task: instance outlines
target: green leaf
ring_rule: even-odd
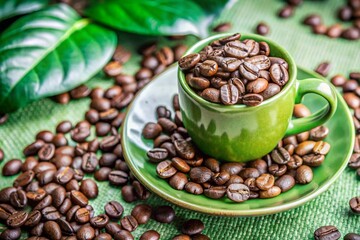
[[[174,35],[193,34],[199,36],[206,36],[208,33],[208,27],[213,14],[219,12],[219,8],[222,9],[227,1],[221,0],[212,7],[206,7],[206,1],[194,0],[128,0],[112,0],[102,1],[98,0],[97,4],[93,3],[91,7],[85,11],[86,15],[95,20],[117,29],[140,34],[155,35]],[[210,1],[215,3],[215,0]]]
[[[0,0],[0,21],[2,21],[11,17],[31,12],[36,11],[46,6],[49,2],[49,0]]]
[[[115,33],[92,23],[87,19],[83,19],[71,8],[66,5],[59,4],[21,18],[8,28],[0,37],[0,112],[12,112],[30,102],[41,98],[55,95],[69,90],[85,82],[105,65],[110,58],[116,46],[117,37]]]

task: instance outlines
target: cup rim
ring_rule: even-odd
[[[280,98],[288,92],[294,83],[296,79],[297,73],[297,67],[295,62],[293,58],[287,50],[279,44],[266,37],[255,34],[244,33],[246,34],[241,34],[241,38],[252,39],[256,40],[258,42],[264,41],[264,42],[268,43],[270,48],[275,48],[282,53],[285,57],[288,63],[289,68],[288,68],[290,79],[279,93],[272,97],[263,101],[262,103],[256,106],[247,106],[243,104],[225,105],[208,101],[196,94],[194,90],[188,85],[185,79],[185,75],[178,66],[178,81],[181,87],[189,96],[200,104],[212,108],[218,109],[224,111],[234,111],[243,110],[258,109],[267,106],[275,101]],[[193,53],[199,52],[195,50],[200,47],[204,47],[213,41],[235,34],[235,32],[231,33],[226,33],[214,35],[199,41],[193,45],[185,52],[183,56]]]

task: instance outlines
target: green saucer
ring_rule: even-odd
[[[142,138],[141,133],[144,126],[149,121],[156,122],[155,110],[158,105],[164,105],[172,109],[172,96],[177,93],[177,66],[173,66],[157,77],[141,91],[128,109],[127,116],[123,125],[122,134],[122,143],[125,159],[132,172],[140,182],[153,192],[166,200],[182,207],[196,211],[215,215],[234,216],[252,216],[272,214],[287,210],[301,205],[311,200],[326,190],[340,175],[346,166],[352,152],[354,141],[354,129],[351,115],[342,97],[338,93],[338,106],[334,116],[325,124],[331,130],[326,140],[331,144],[331,149],[324,162],[321,166],[314,169],[314,178],[312,182],[306,185],[296,185],[293,189],[274,198],[268,199],[255,199],[249,200],[243,203],[236,203],[226,198],[216,200],[208,198],[203,195],[193,195],[184,191],[179,191],[174,189],[164,180],[159,178],[156,173],[156,164],[151,163],[147,160],[146,153],[152,146],[152,141]],[[304,102],[313,112],[325,104],[323,99],[314,95],[308,94],[305,98]],[[322,78],[317,74],[298,67],[298,79],[313,78]]]

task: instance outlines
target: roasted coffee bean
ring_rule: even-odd
[[[43,239],[41,240],[46,240],[47,238],[38,237],[41,236],[43,232],[43,228],[44,224],[45,223],[41,222],[40,223],[31,229],[29,233],[31,234],[29,235],[36,236],[35,238],[34,236],[34,240],[38,240]],[[32,238],[27,238],[30,239]]]
[[[354,27],[350,27],[350,28],[344,30],[341,35],[344,38],[350,40],[356,40],[360,38],[360,30],[358,28]]]
[[[86,223],[90,221],[90,213],[88,209],[84,208],[79,208],[75,213],[74,218],[75,216],[75,221],[77,221],[79,223]]]
[[[132,183],[133,188],[134,186],[134,191],[137,197],[142,200],[146,200],[150,195],[150,194],[140,182],[136,180],[135,179]]]
[[[258,178],[257,177],[255,182],[257,187],[261,190],[267,190],[271,188],[274,184],[275,180],[274,176],[270,174],[265,174],[267,173],[263,174],[261,174]]]
[[[209,169],[205,167],[195,167],[191,169],[189,175],[191,180],[197,183],[204,183],[210,180],[213,174],[210,169]]]
[[[121,230],[115,234],[114,237],[115,240],[133,240],[134,238],[133,236],[129,231],[125,230]]]
[[[58,209],[59,212],[64,215],[66,214],[69,209],[70,211],[70,209],[72,206],[71,200],[68,198],[66,198]]]
[[[197,90],[202,90],[208,88],[210,85],[210,81],[208,79],[201,77],[193,77],[189,80],[188,84],[193,88]]]
[[[23,189],[18,189],[10,194],[10,204],[16,208],[24,208],[26,205],[28,201],[25,191],[21,190]]]
[[[94,172],[95,171],[97,166],[99,162],[95,153],[86,153],[82,158],[82,170],[88,173]]]
[[[74,179],[78,181],[81,181],[84,177],[84,172],[80,169],[74,169]]]
[[[66,191],[71,192],[73,190],[74,190],[78,191],[80,188],[77,180],[73,179],[69,181],[65,186]]]
[[[174,240],[191,240],[191,237],[189,235],[181,234],[179,235],[178,235],[171,239]]]
[[[60,94],[54,96],[53,99],[56,102],[60,104],[67,104],[70,100],[70,94],[67,92]]]
[[[283,86],[287,83],[289,79],[289,75],[287,69],[281,64],[274,63],[270,68],[270,76],[273,82],[279,85],[279,86]]]
[[[213,87],[217,89],[221,88],[223,85],[227,84],[227,81],[220,79],[222,78],[216,77],[212,77],[214,78],[211,78],[210,82],[212,87]]]
[[[153,139],[157,137],[161,133],[162,129],[162,128],[159,124],[155,123],[147,123],[143,129],[142,133],[143,137],[149,139]]]
[[[166,118],[170,119],[171,117],[171,111],[169,110],[164,106],[158,106],[156,109],[156,114],[158,119],[161,118]]]
[[[41,148],[45,145],[45,142],[43,140],[39,139],[37,140],[26,147],[25,148],[23,151],[23,153],[25,156],[29,156],[36,155]]]
[[[97,197],[98,195],[98,187],[96,183],[91,179],[86,179],[81,181],[80,190],[88,199],[92,199]]]
[[[95,229],[88,225],[84,225],[80,227],[80,230],[79,228],[77,232],[76,230],[76,235],[77,239],[82,240],[87,240],[95,238]]]
[[[115,201],[111,201],[106,204],[104,210],[105,208],[105,213],[111,218],[115,219],[119,219],[123,213],[124,212],[124,208],[123,207],[119,202]]]
[[[226,186],[211,186],[210,188],[204,189],[204,192],[203,192],[205,196],[210,198],[217,199],[221,198],[225,196],[227,190]]]
[[[358,153],[353,153],[351,157],[350,158],[348,165],[351,168],[355,169],[360,168],[360,154]]]
[[[10,197],[11,193],[15,192],[17,189],[13,187],[7,187],[0,190],[0,203],[9,203],[10,201]]]
[[[241,202],[245,201],[249,198],[250,192],[249,188],[245,185],[240,183],[232,183],[234,184],[230,184],[227,188],[227,195],[230,200],[237,202]]]
[[[270,29],[268,25],[266,23],[262,22],[258,24],[256,28],[256,33],[264,36],[269,34]]]
[[[220,91],[218,89],[214,88],[207,88],[201,92],[200,96],[207,100],[211,102],[218,103],[220,102]]]
[[[73,220],[76,212],[77,212],[77,210],[81,208],[79,205],[73,205],[68,211],[66,214],[66,220],[69,222]]]
[[[231,84],[224,84],[220,89],[220,96],[221,102],[225,105],[232,105],[236,103],[237,103],[239,97],[239,93],[238,89],[235,85]]]
[[[280,86],[274,83],[268,83],[268,84],[267,88],[263,91],[261,92],[261,96],[262,95],[264,100],[268,99],[275,95],[279,93],[281,89]]]
[[[245,179],[248,178],[256,178],[260,176],[260,175],[259,171],[255,168],[245,168],[241,170],[239,174],[240,176],[241,177]]]
[[[181,231],[183,233],[189,235],[193,235],[201,233],[204,230],[205,226],[203,222],[197,219],[192,219],[185,221],[182,226]]]
[[[3,176],[11,176],[19,173],[21,169],[22,165],[22,164],[21,160],[17,159],[13,159],[9,161],[3,166],[2,173]]]
[[[75,127],[71,132],[71,138],[76,142],[84,142],[89,135],[90,135],[90,131],[89,127]]]
[[[242,76],[248,80],[250,80],[252,81],[258,78],[259,77],[259,73],[260,69],[255,65],[249,62],[245,61],[244,63],[240,65],[239,69]]]
[[[215,32],[226,32],[230,30],[231,28],[231,23],[229,22],[223,22],[225,23],[221,23],[215,26],[212,30]]]
[[[338,74],[331,78],[331,83],[334,85],[339,87],[344,85],[347,80],[343,75]]]
[[[158,121],[158,123],[161,127],[164,132],[171,133],[175,130],[176,130],[177,126],[174,122],[167,118],[159,118]]]
[[[343,31],[342,26],[339,24],[335,24],[331,26],[327,29],[326,35],[331,38],[336,38],[340,37]],[[321,74],[322,76],[322,74],[318,72],[320,74]],[[325,76],[327,75],[323,75],[324,76]]]
[[[153,218],[157,221],[161,223],[170,223],[174,220],[175,216],[175,212],[173,208],[170,206],[160,206],[156,208],[153,213]]]
[[[52,142],[55,146],[56,147],[66,146],[68,143],[67,139],[66,138],[63,134],[59,133],[61,134],[56,134],[54,137]]]
[[[54,221],[48,221],[44,223],[44,225],[43,230],[45,235],[51,239],[58,240],[60,240],[62,236],[61,230],[59,225]]]
[[[41,210],[45,208],[50,206],[52,203],[52,197],[49,195],[45,196],[33,209],[34,210]]]
[[[92,109],[88,110],[85,114],[85,118],[90,124],[94,124],[98,122],[99,120],[99,113],[98,111],[94,109]]]
[[[259,193],[259,197],[262,198],[272,198],[277,196],[281,193],[281,189],[277,186],[273,186],[269,189],[264,191],[260,191]]]
[[[167,160],[160,162],[157,166],[156,171],[159,177],[162,178],[169,178],[176,174],[177,170],[173,167],[171,162],[172,161]]]
[[[278,14],[279,17],[283,18],[287,18],[291,17],[294,13],[294,7],[290,5],[287,5],[285,6],[281,9],[280,10]]]
[[[7,218],[6,223],[9,227],[14,228],[21,227],[26,221],[28,217],[28,213],[24,211],[17,211],[13,213]]]
[[[48,184],[47,183],[44,187],[43,185],[43,188],[47,194],[51,194],[56,188],[60,187],[60,185],[56,183],[52,182]]]
[[[110,234],[106,233],[101,233],[94,238],[96,240],[111,240],[112,238]]]
[[[37,179],[39,182],[41,186],[42,186],[51,182],[52,182],[55,176],[56,172],[56,170],[50,169],[39,173],[36,175]]]
[[[109,222],[105,227],[107,233],[108,233],[113,236],[114,235],[121,230],[121,226],[117,223],[113,222]]]
[[[61,122],[57,125],[56,130],[57,133],[62,133],[64,134],[70,132],[72,128],[72,123],[70,121],[66,120]]]
[[[105,98],[96,98],[94,99],[93,99],[90,105],[91,108],[101,112],[108,110],[111,108],[111,101]]]
[[[179,60],[179,65],[182,70],[188,70],[194,67],[200,60],[200,54],[196,53],[192,53],[194,54],[190,54],[183,57]]]
[[[97,228],[103,228],[107,225],[109,221],[109,217],[105,214],[101,214],[97,216],[90,219],[90,223],[92,227]]]
[[[122,228],[130,232],[134,231],[138,227],[138,223],[136,219],[131,215],[127,215],[129,216],[126,216],[120,220],[120,221]]]
[[[353,212],[359,214],[360,214],[360,197],[353,197],[349,202],[350,208],[352,211]]]
[[[303,141],[305,142],[301,142],[297,147],[295,151],[296,154],[300,156],[303,156],[312,152],[314,147],[316,143],[317,142],[311,141]]]
[[[310,14],[312,15],[308,15],[303,21],[304,24],[311,26],[316,26],[322,24],[322,20],[320,15],[314,14]]]
[[[107,133],[109,133],[111,129],[111,125],[108,123],[103,122],[100,122],[96,123],[96,135],[99,136],[105,136],[109,134]]]
[[[160,235],[157,231],[153,230],[149,230],[145,232],[140,236],[140,240],[158,240],[160,239]]]
[[[310,111],[305,105],[301,104],[295,104],[293,111],[293,115],[298,118],[301,118],[306,117],[311,115],[311,112]]]
[[[316,72],[325,77],[327,76],[330,70],[331,66],[329,62],[323,62],[322,64],[321,62],[315,70]],[[329,32],[332,32],[332,29],[329,29],[328,32],[329,35]]]
[[[123,185],[127,183],[128,179],[128,174],[126,172],[118,170],[114,170],[110,172],[108,178],[110,183],[116,186]]]
[[[354,93],[350,92],[349,93],[345,93],[344,92],[343,97],[348,106],[353,109],[356,109],[360,107],[360,98],[355,95]]]
[[[285,149],[281,147],[274,149],[271,153],[271,157],[273,161],[279,164],[285,164],[290,161],[290,155],[286,150],[286,149]]]
[[[355,91],[356,93],[356,89],[357,89],[359,85],[357,81],[355,80],[348,80],[343,84],[342,88],[344,93],[345,92],[351,92]]]
[[[323,226],[319,228],[314,232],[314,236],[315,240],[338,239],[342,236],[341,235],[338,229],[334,226]]]
[[[37,210],[33,211],[28,214],[28,217],[24,224],[24,226],[31,227],[35,226],[36,225],[40,222],[42,215],[41,217],[41,212]]]
[[[12,229],[11,228],[3,230],[1,234],[0,235],[0,239],[11,240],[13,240],[20,239],[21,235],[21,230],[20,228],[16,228]]]
[[[177,190],[181,190],[184,189],[185,185],[188,181],[187,177],[184,173],[180,172],[178,172],[170,178],[169,181],[170,186]]]
[[[179,139],[174,141],[174,145],[177,153],[180,157],[187,160],[192,159],[195,157],[195,149],[191,141],[188,141],[183,139]]]
[[[303,163],[303,159],[299,156],[294,154],[290,159],[288,163],[287,161],[287,165],[288,169],[296,169],[302,165]]]
[[[327,136],[329,133],[329,129],[325,126],[320,126],[316,128],[315,128],[310,131],[310,138],[315,141],[320,141],[327,137]]]
[[[281,190],[281,192],[285,192],[291,189],[295,184],[295,180],[292,176],[285,174],[278,178],[275,182],[275,186],[278,186]]]
[[[201,75],[208,77],[214,76],[217,73],[218,69],[218,65],[215,61],[211,60],[207,60],[205,61],[199,65],[199,70]]]
[[[72,190],[70,195],[72,203],[78,205],[82,207],[86,206],[88,203],[88,198],[82,193],[80,191]]]
[[[38,140],[42,140],[47,143],[51,143],[54,135],[53,133],[47,130],[43,130],[45,131],[40,131],[36,136],[35,138]]]
[[[244,182],[245,185],[249,187],[250,191],[257,191],[261,190],[256,186],[256,178],[252,177],[248,177],[250,178],[247,178]]]
[[[239,163],[223,163],[225,164],[221,164],[220,169],[220,171],[226,171],[231,175],[236,175],[240,173],[240,172],[243,168],[243,164]]]
[[[75,153],[75,148],[71,146],[64,146],[57,148],[55,152],[55,155],[67,155],[73,157],[74,157]]]
[[[153,72],[150,69],[146,68],[142,68],[135,73],[135,77],[139,82],[139,80],[151,78],[153,76]]]
[[[226,171],[220,171],[222,172],[215,173],[212,177],[212,181],[217,185],[224,185],[230,178],[230,174]]]
[[[233,72],[238,69],[240,65],[243,62],[236,58],[226,57],[225,57],[219,63],[223,70],[230,72]]]
[[[113,167],[115,164],[115,162],[118,158],[115,154],[111,153],[104,153],[101,157],[99,161],[99,165],[103,167],[105,166],[106,167]]]
[[[268,167],[268,169],[269,173],[275,176],[276,177],[277,177],[281,176],[285,174],[287,170],[287,166],[285,165],[273,164]]]
[[[207,158],[204,163],[204,166],[208,168],[213,172],[215,172],[215,173],[220,171],[220,165],[219,161],[215,160],[217,159],[211,158]]]
[[[114,61],[110,61],[103,69],[104,73],[109,77],[114,77],[120,74],[122,70],[122,64],[120,62]]]
[[[56,173],[54,178],[56,182],[62,185],[68,183],[74,176],[74,172],[72,168],[68,167],[61,167]]]
[[[35,173],[31,170],[29,170],[19,175],[14,181],[13,186],[16,187],[23,187],[29,184],[33,179],[35,175]]]
[[[121,193],[123,200],[130,203],[131,202],[135,202],[133,201],[137,200],[137,196],[136,196],[134,187],[131,185],[126,185],[121,188]]]
[[[59,226],[63,234],[66,235],[71,236],[75,234],[75,231],[69,222],[62,218],[60,218],[56,220],[56,222]]]
[[[261,95],[257,94],[245,94],[242,99],[243,103],[248,106],[255,106],[261,104],[262,100],[263,102],[263,97]]]
[[[11,205],[5,204],[0,204],[0,218],[1,220],[5,220],[5,221],[9,218],[11,214],[15,213],[16,211]]]
[[[90,98],[93,99],[91,100],[99,98],[103,98],[104,94],[104,92],[105,92],[103,88],[99,87],[94,87],[96,88],[93,88],[90,94]],[[116,76],[118,77],[121,75]]]
[[[190,167],[186,162],[186,161],[180,158],[176,157],[174,158],[172,158],[171,163],[172,161],[172,166],[176,168],[178,170],[184,173],[186,173],[190,171]]]
[[[298,183],[302,184],[306,184],[312,181],[313,177],[313,172],[311,168],[306,165],[301,165],[296,171],[296,175],[295,177]]]
[[[139,225],[140,224],[146,224],[150,219],[152,213],[152,209],[150,205],[144,204],[139,204],[134,207],[131,213],[131,215],[135,218]]]
[[[260,70],[265,70],[269,69],[271,65],[271,62],[269,58],[265,55],[257,55],[245,60],[245,62],[246,62],[250,63],[254,65]],[[260,73],[260,71],[259,70],[259,75]]]
[[[330,150],[330,144],[326,142],[322,141],[318,141],[320,142],[316,142],[313,149],[313,152],[316,154],[326,155]]]
[[[71,98],[76,99],[78,99],[86,97],[91,94],[91,89],[89,88],[85,85],[81,85],[73,89],[69,92],[71,97]]]
[[[325,156],[323,155],[311,154],[307,154],[302,157],[303,161],[303,163],[309,166],[314,167],[320,166],[323,162],[325,158]]]
[[[64,187],[59,187],[57,188],[53,191],[52,191],[51,195],[53,200],[52,203],[54,207],[58,207],[62,204],[65,199],[66,195],[66,191]]]
[[[252,81],[247,84],[246,89],[248,93],[260,93],[267,89],[268,85],[268,81],[266,79],[262,78],[258,78],[254,81]]]
[[[123,64],[127,62],[131,57],[131,52],[127,50],[127,49],[120,45],[119,44],[116,48],[114,53],[112,57],[113,59],[121,64]]]
[[[185,184],[184,189],[188,192],[193,194],[198,195],[203,193],[203,189],[201,185],[197,183],[191,182],[189,182]]]
[[[355,233],[349,233],[344,236],[344,240],[360,240],[360,235]]]
[[[104,181],[108,180],[108,176],[109,174],[112,170],[111,168],[105,167],[101,167],[100,169],[95,172],[94,177],[97,181]]]

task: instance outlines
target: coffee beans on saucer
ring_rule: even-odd
[[[253,198],[271,198],[289,190],[297,184],[309,184],[313,178],[312,167],[319,167],[325,160],[325,156],[330,151],[331,145],[324,141],[329,132],[327,127],[321,126],[306,132],[284,138],[280,142],[272,151],[261,159],[255,159],[247,163],[221,162],[202,153],[193,143],[182,123],[180,110],[176,110],[174,121],[171,117],[172,113],[164,105],[156,108],[158,119],[157,123],[147,123],[144,127],[142,132],[144,137],[154,140],[154,148],[147,152],[149,161],[157,165],[156,170],[158,176],[169,183],[171,187],[177,190],[184,190],[189,193],[196,195],[202,194],[209,198],[218,199],[225,197],[233,201],[240,203]],[[294,116],[299,117],[306,117],[311,113],[303,104],[297,104],[294,109]],[[153,134],[155,127],[157,132]]]
[[[252,39],[246,39],[240,42],[240,33],[235,34],[215,41],[211,43],[198,53],[189,54],[183,57],[179,61],[179,67],[184,72],[186,81],[193,90],[200,96],[208,101],[225,105],[244,104],[248,106],[254,106],[258,105],[265,100],[279,93],[290,77],[288,71],[288,64],[284,59],[276,57],[271,57],[271,51],[269,45],[265,42],[257,42]]]

